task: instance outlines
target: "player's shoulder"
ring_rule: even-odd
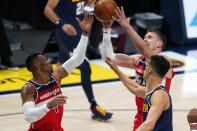
[[[31,83],[28,82],[24,84],[23,87],[26,88],[31,88],[35,86]]]
[[[31,92],[35,91],[35,89],[34,85],[30,83],[25,83],[27,84],[23,85],[21,90],[27,92]]]
[[[164,101],[162,102],[167,102],[169,100],[169,96],[168,92],[166,92],[163,88],[162,90],[161,88],[153,92],[152,96],[151,97],[151,101],[154,101],[160,103],[158,102]]]
[[[130,55],[130,58],[135,60],[136,62],[140,60],[140,58],[144,57],[140,54],[133,54],[135,55]]]

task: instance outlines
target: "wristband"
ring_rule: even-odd
[[[83,34],[88,35],[89,35],[89,32],[85,31],[83,31]]]
[[[190,123],[189,125],[190,127],[193,126],[197,126],[197,123]]]
[[[56,27],[60,28],[65,24],[62,20],[58,20],[55,24]]]

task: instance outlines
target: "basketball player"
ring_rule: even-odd
[[[106,56],[112,58],[115,63],[119,66],[135,69],[136,75],[136,82],[141,85],[144,86],[146,85],[146,81],[143,78],[145,68],[150,59],[151,56],[155,55],[160,54],[162,50],[165,46],[166,39],[164,35],[160,32],[157,30],[149,30],[146,35],[145,34],[144,40],[140,37],[132,27],[129,21],[125,16],[123,8],[120,10],[118,7],[116,11],[117,13],[117,18],[113,18],[124,28],[125,28],[131,38],[132,39],[135,46],[139,52],[141,54],[129,55],[119,53],[115,54],[112,47],[111,38],[110,36],[111,26],[113,23],[113,21],[104,23],[102,23],[104,28],[102,48],[102,59],[105,60]],[[142,115],[143,107],[143,103],[144,99],[140,97],[136,96],[136,99],[137,113],[135,117],[133,131],[134,131],[140,126],[142,122],[142,118],[143,114]],[[174,76],[174,73],[171,66],[169,70],[163,79],[162,83],[168,91],[170,88],[171,81]],[[164,56],[167,58],[166,54]],[[170,63],[170,59],[168,59]]]
[[[191,131],[197,131],[197,109],[195,108],[193,109],[191,109],[188,114],[187,117],[187,118],[190,128]]]
[[[172,125],[172,105],[170,96],[168,92],[168,91],[163,84],[161,84],[165,75],[169,70],[170,66],[169,60],[168,60],[164,57],[160,55],[154,55],[156,56],[151,56],[150,61],[146,67],[144,71],[144,75],[143,77],[145,81],[146,79],[146,87],[148,88],[145,88],[139,84],[132,80],[119,70],[116,64],[111,58],[107,57],[106,58],[106,62],[117,75],[118,75],[120,79],[128,90],[135,95],[141,98],[144,98],[143,111],[143,123],[135,130],[138,131],[171,131],[173,130]]]
[[[23,108],[24,116],[25,120],[31,123],[28,131],[63,131],[61,124],[62,117],[63,113],[63,106],[66,102],[66,96],[63,96],[60,87],[61,79],[66,77],[78,66],[84,61],[88,40],[88,33],[90,30],[93,20],[92,16],[88,15],[84,12],[84,20],[80,22],[79,17],[77,20],[80,26],[84,31],[81,37],[78,45],[72,57],[61,66],[56,67],[53,71],[52,66],[45,56],[40,54],[33,54],[27,57],[26,61],[27,69],[32,72],[33,78],[24,85],[21,90],[21,96]]]
[[[48,0],[48,2],[46,5],[44,12],[45,16],[53,23],[56,25],[56,36],[59,46],[59,51],[57,63],[58,67],[60,65],[70,58],[70,55],[76,47],[80,39],[80,38],[82,31],[79,26],[76,20],[75,21],[75,17],[79,17],[81,20],[83,16],[83,11],[85,1],[88,4],[93,3],[97,0],[85,0],[87,1],[79,0]],[[109,113],[105,111],[99,106],[98,106],[96,101],[94,97],[91,82],[91,70],[90,65],[88,59],[85,59],[82,64],[78,67],[76,68],[80,69],[81,73],[81,81],[83,89],[87,97],[90,104],[90,108],[93,114],[92,118],[95,119],[107,120],[111,118],[113,113]]]

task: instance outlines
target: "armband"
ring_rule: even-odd
[[[195,126],[197,126],[197,123],[190,123],[189,125],[190,127]]]

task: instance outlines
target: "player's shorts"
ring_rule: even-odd
[[[50,130],[60,131],[64,131],[64,129],[63,128],[55,129],[46,129],[48,128],[44,129],[45,128],[39,129],[32,129],[31,127],[27,130],[30,131],[50,131],[48,130],[52,131]]]
[[[137,114],[135,116],[134,122],[133,131],[135,131],[142,123],[143,113],[141,112],[137,112]]]

